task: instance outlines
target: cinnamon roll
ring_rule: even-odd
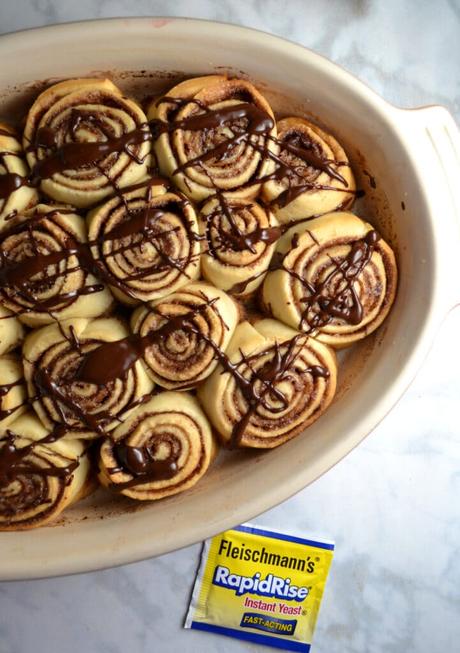
[[[216,447],[208,421],[195,398],[186,393],[165,392],[154,397],[147,403],[137,408],[102,444],[100,455],[100,480],[103,485],[111,487],[125,495],[138,500],[156,500],[181,492],[194,486],[206,472],[216,452]]]
[[[106,79],[75,79],[56,84],[45,90],[35,101],[28,114],[24,134],[24,147],[33,176],[40,185],[41,191],[55,200],[82,208],[97,204],[105,198],[114,195],[118,189],[134,183],[145,176],[150,163],[151,135],[145,114],[135,102],[125,97],[113,83]]]
[[[0,432],[0,531],[32,529],[47,524],[55,519],[67,507],[78,500],[86,492],[90,471],[90,464],[82,442],[77,440],[53,441],[53,436],[40,422],[37,417],[31,414],[26,414],[17,418],[7,429]]]
[[[252,325],[246,321],[238,326],[227,350],[226,355],[220,358],[220,364],[209,378],[198,388],[198,397],[208,417],[225,444],[231,447],[273,448],[291,439],[319,418],[330,405],[336,389],[337,367],[334,351],[329,347],[274,320],[266,319]]]
[[[113,304],[113,299],[108,289],[91,273],[92,263],[86,243],[86,228],[84,219],[69,208],[40,204],[26,214],[17,217],[0,235],[0,301],[5,308],[16,314],[22,322],[33,327],[72,317],[94,317],[107,313]]]
[[[274,268],[266,277],[262,291],[262,302],[272,315],[291,326],[313,335],[319,340],[335,347],[345,347],[373,332],[383,321],[389,312],[395,297],[397,281],[397,268],[393,251],[372,226],[351,213],[336,212],[296,226],[288,230],[278,243]]]
[[[219,197],[210,200],[202,207],[199,216],[200,232],[203,238],[201,264],[203,277],[218,287],[236,294],[246,295],[257,289],[263,280],[275,248],[275,244],[281,233],[276,219],[270,211],[253,200]]]
[[[114,294],[119,300],[129,304],[149,301],[168,295],[199,276],[200,254],[197,220],[194,208],[186,198],[167,191],[167,180],[149,179],[135,189],[111,200],[88,214],[88,229],[91,252],[100,275],[110,284]]]
[[[236,327],[239,315],[236,303],[221,290],[203,282],[195,282],[164,298],[136,310],[132,317],[132,329],[144,342],[144,360],[149,374],[155,383],[165,388],[178,390],[192,388],[212,373],[216,366],[218,355],[226,349]]]
[[[356,191],[354,176],[345,152],[342,147],[334,137],[314,124],[300,117],[291,117],[280,120],[277,124],[279,150],[277,167],[270,180],[265,183],[263,189],[263,196],[270,204],[278,220],[284,223],[319,215],[342,208],[349,208],[353,203]]]
[[[170,177],[183,193],[193,200],[200,201],[220,191],[232,196],[253,197],[258,193],[262,179],[273,170],[272,154],[278,149],[272,138],[276,136],[276,126],[273,113],[267,101],[253,85],[241,79],[229,79],[223,76],[215,75],[186,80],[171,89],[165,97],[152,103],[148,112],[156,139],[154,146],[161,172]]]
[[[50,429],[59,428],[65,432],[65,437],[94,438],[105,434],[126,418],[130,411],[151,392],[153,385],[144,368],[143,363],[129,353],[129,333],[125,325],[117,318],[100,318],[92,321],[80,318],[60,322],[34,331],[27,336],[23,347],[24,371],[30,400],[43,425]]]
[[[3,306],[1,298],[0,299],[0,355],[2,355],[9,352],[21,344],[25,336],[25,329],[19,320],[9,311]]]
[[[30,184],[28,176],[29,172],[20,143],[17,138],[14,130],[6,124],[0,122],[0,230],[7,224],[9,219],[31,207],[37,202],[38,196],[36,190]]]

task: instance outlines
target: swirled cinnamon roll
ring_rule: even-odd
[[[115,296],[122,301],[129,304],[150,301],[169,294],[198,277],[200,265],[200,247],[196,214],[190,202],[182,196],[167,191],[167,180],[151,179],[139,184],[138,188],[112,199],[90,213],[88,217],[88,230],[91,252],[100,275],[109,283]]]
[[[241,79],[229,79],[223,76],[213,75],[186,80],[171,89],[165,97],[152,103],[148,112],[156,136],[155,149],[161,173],[171,178],[181,191],[193,200],[200,201],[218,192],[240,197],[253,197],[258,193],[262,179],[273,170],[273,162],[271,156],[278,148],[272,139],[276,134],[276,125],[273,113],[267,101],[253,85]]]
[[[59,427],[65,431],[65,437],[95,438],[116,427],[129,413],[152,390],[153,384],[147,374],[141,361],[131,357],[129,350],[129,333],[125,325],[117,318],[100,318],[92,321],[80,318],[65,321],[35,330],[27,336],[23,347],[24,369],[30,401],[43,424],[51,430]]]
[[[227,199],[221,196],[210,200],[201,209],[199,215],[200,232],[203,238],[202,247],[201,268],[204,277],[218,287],[236,294],[246,295],[257,289],[262,282],[273,254],[276,242],[281,234],[276,218],[270,211],[253,200],[238,198]]]
[[[86,492],[86,487],[89,481],[90,464],[82,442],[77,440],[53,441],[53,436],[40,422],[35,415],[26,414],[19,417],[0,433],[0,531],[23,530],[30,529],[45,525],[54,520],[65,508],[79,500]]]
[[[151,135],[145,114],[135,102],[125,97],[113,83],[106,79],[74,79],[56,84],[45,90],[35,101],[28,114],[24,134],[24,147],[33,176],[40,184],[41,191],[55,200],[83,208],[93,205],[116,193],[117,189],[129,186],[145,176],[150,163]]]
[[[216,447],[208,421],[195,398],[186,393],[164,392],[138,408],[102,443],[100,457],[100,479],[103,485],[109,486],[125,495],[138,500],[151,500],[160,499],[183,491],[195,485],[206,472],[216,452]]]
[[[21,359],[13,354],[0,356],[0,432],[23,413],[26,411],[27,394],[25,385],[23,368]]]
[[[262,302],[272,315],[289,325],[314,336],[319,340],[335,347],[347,346],[373,332],[383,321],[389,312],[395,297],[397,281],[397,268],[393,251],[371,225],[351,213],[336,212],[293,227],[286,232],[278,243],[274,268],[266,277],[262,291]]]
[[[266,319],[252,325],[248,322],[241,323],[237,328],[225,356],[221,356],[219,366],[198,390],[198,397],[208,417],[224,442],[231,447],[273,448],[291,439],[319,418],[330,405],[336,389],[337,367],[334,351],[329,347],[274,320]]]
[[[30,184],[28,167],[24,159],[24,153],[14,130],[6,124],[0,122],[0,230],[7,224],[9,219],[33,206],[37,202],[38,196],[36,190]]]
[[[9,352],[21,344],[25,336],[25,329],[17,317],[5,308],[4,308],[0,299],[0,355],[2,355]]]
[[[195,387],[215,369],[220,352],[224,352],[232,336],[238,321],[238,308],[235,302],[221,290],[203,282],[195,282],[164,298],[136,310],[132,317],[132,329],[143,342],[143,358],[149,374],[155,383],[165,388],[178,390]]]
[[[73,317],[94,317],[107,313],[114,303],[109,291],[91,272],[92,263],[86,243],[86,228],[84,220],[70,209],[39,204],[25,215],[18,216],[0,235],[0,301],[5,308],[18,315],[19,319],[26,324],[34,327]]]
[[[263,196],[270,204],[278,220],[284,223],[319,215],[342,208],[349,208],[353,203],[356,192],[354,176],[345,152],[342,147],[334,137],[321,129],[316,125],[300,117],[289,117],[277,122],[279,152],[277,165],[271,179],[263,186]]]

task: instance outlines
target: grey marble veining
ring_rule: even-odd
[[[257,524],[322,534],[336,540],[336,552],[320,616],[313,650],[317,653],[450,653],[458,650],[460,638],[460,444],[457,409],[460,387],[460,351],[457,343],[460,330],[460,310],[449,314],[417,379],[395,409],[362,445],[321,479],[289,501],[257,518]],[[4,32],[48,23],[116,15],[189,15],[244,24],[285,36],[320,52],[352,71],[389,100],[404,106],[443,103],[460,117],[460,2],[456,0],[406,2],[361,0],[302,1],[256,0],[213,1],[81,0],[2,0],[0,7],[0,30]],[[0,653],[41,653],[94,651],[112,653],[234,652],[263,649],[226,638],[181,629],[199,553],[199,545],[166,556],[118,569],[67,578],[0,585]]]

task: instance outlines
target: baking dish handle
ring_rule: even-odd
[[[439,253],[443,278],[441,286],[445,295],[440,298],[447,312],[460,304],[460,131],[454,119],[447,109],[441,106],[429,106],[418,109],[401,111],[405,114],[406,138],[409,134],[411,149],[414,153],[416,164],[429,200],[431,213],[439,219],[443,236],[439,239],[441,251]]]

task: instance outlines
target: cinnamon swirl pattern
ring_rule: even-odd
[[[148,179],[137,188],[111,200],[88,214],[88,229],[91,252],[100,275],[108,281],[114,294],[119,300],[129,304],[151,301],[173,292],[198,277],[200,264],[200,247],[196,214],[190,202],[183,197],[167,191],[166,180]]]
[[[397,280],[397,269],[393,251],[369,223],[365,222],[353,214],[336,212],[292,228],[279,241],[274,269],[265,279],[262,294],[263,303],[272,315],[293,327],[315,336],[318,340],[339,348],[349,345],[373,332],[383,321],[389,312],[395,297]]]
[[[199,215],[200,232],[203,236],[201,266],[203,276],[216,286],[236,294],[244,295],[249,294],[258,288],[262,282],[271,260],[276,242],[282,233],[272,212],[255,201],[241,198],[226,199],[222,196],[209,200],[202,208]]]
[[[280,222],[285,223],[307,218],[339,209],[349,208],[353,203],[356,192],[355,180],[347,157],[342,147],[332,135],[325,132],[316,125],[302,118],[290,117],[277,122],[278,137],[277,142],[279,149],[276,171],[264,185],[263,194]]]
[[[182,82],[169,91],[165,97],[152,103],[148,112],[148,116],[154,128],[155,150],[161,172],[172,179],[182,192],[193,200],[200,201],[218,192],[240,197],[253,197],[259,192],[261,180],[273,170],[273,162],[270,155],[277,150],[272,138],[276,136],[276,125],[271,107],[259,91],[249,82],[217,75],[197,78]]]
[[[54,442],[49,432],[33,414],[26,414],[16,419],[6,430],[0,431],[0,531],[32,529],[46,524],[55,519],[66,507],[79,500],[86,492],[86,487],[89,482],[90,464],[82,442],[75,440]]]
[[[58,429],[64,438],[96,438],[115,428],[120,421],[126,418],[130,411],[152,391],[153,385],[146,372],[141,361],[136,361],[122,374],[111,374],[117,361],[108,356],[104,371],[109,377],[104,383],[98,384],[84,374],[85,364],[102,346],[122,341],[130,335],[124,324],[116,318],[100,318],[92,321],[84,319],[74,319],[47,326],[28,335],[23,347],[24,371],[30,400],[37,414],[45,427],[51,430]],[[117,355],[116,348],[110,356]]]
[[[103,485],[109,486],[125,495],[138,500],[156,500],[181,492],[195,485],[207,470],[216,452],[216,447],[208,421],[195,398],[186,393],[164,392],[138,408],[102,444],[100,456],[100,479]]]
[[[85,242],[87,237],[84,220],[68,208],[39,204],[28,213],[17,217],[0,235],[0,300],[3,306],[17,315],[22,322],[33,327],[73,317],[94,317],[107,313],[113,304],[113,299],[106,287],[90,272],[92,266]]]
[[[177,390],[196,387],[201,381],[211,374],[217,364],[216,352],[224,353],[233,334],[239,318],[237,304],[222,291],[202,282],[195,282],[172,294],[165,298],[139,308],[134,313],[132,319],[132,329],[145,343],[143,356],[149,374],[154,382],[164,388]]]
[[[142,178],[150,165],[151,135],[145,114],[135,102],[123,96],[122,92],[109,80],[89,79],[76,79],[55,84],[43,92],[35,101],[28,114],[24,134],[24,147],[33,177],[43,193],[57,201],[83,208],[93,205]]]
[[[38,196],[37,192],[30,184],[28,167],[25,160],[21,145],[17,138],[14,130],[6,124],[0,122],[0,230],[16,215],[30,208],[37,202]]]
[[[19,132],[0,122],[0,530],[26,529],[48,524],[97,484],[135,500],[158,500],[191,488],[205,475],[217,452],[216,436],[226,449],[272,449],[292,439],[321,417],[333,400],[337,383],[336,349],[345,347],[373,332],[388,315],[396,293],[397,271],[394,253],[371,224],[346,211],[359,194],[348,157],[334,136],[303,117],[277,118],[264,95],[250,82],[218,74],[182,81],[161,97],[137,104],[107,79],[74,79],[55,84],[40,94],[30,108],[20,142]],[[89,451],[99,457],[98,477],[90,472]]]
[[[227,351],[227,356],[214,372],[198,390],[199,399],[207,415],[224,442],[234,448],[239,447],[274,448],[292,438],[320,417],[332,401],[336,387],[337,370],[335,354],[331,348],[274,320],[266,319],[253,324],[244,321],[237,328]]]

